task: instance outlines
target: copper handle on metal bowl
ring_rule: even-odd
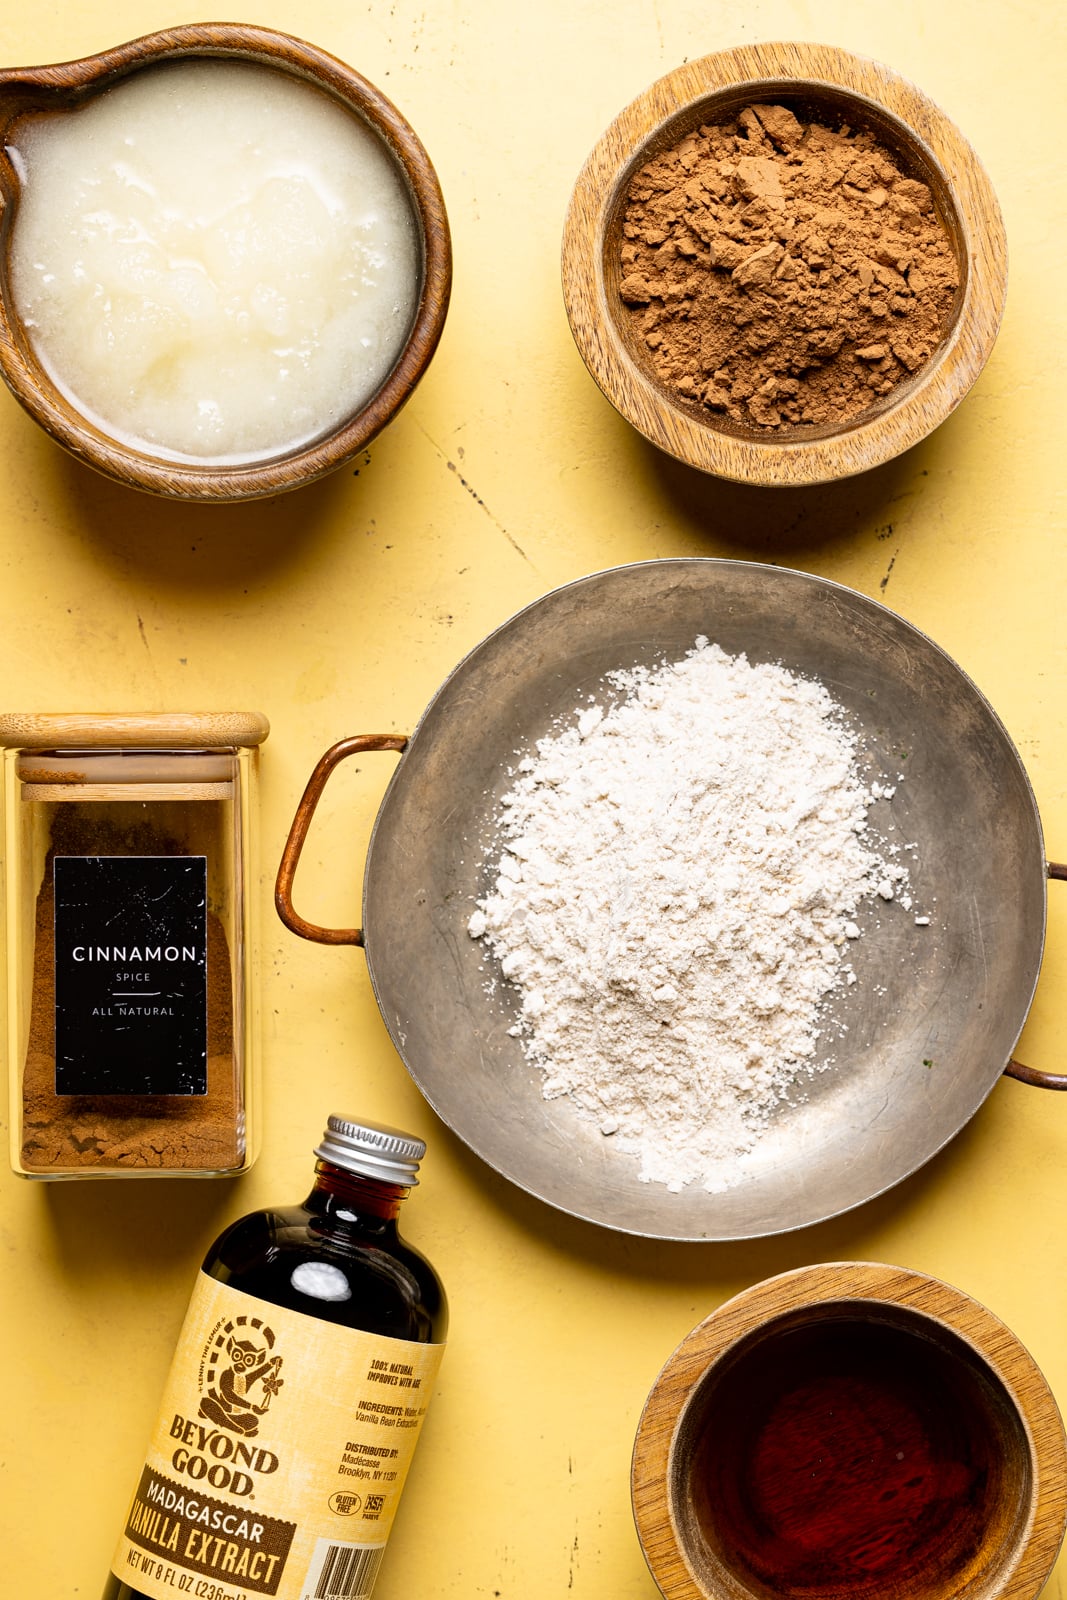
[[[281,858],[275,886],[275,906],[281,921],[293,932],[311,941],[334,945],[347,944],[363,946],[363,930],[359,928],[337,929],[327,928],[305,920],[295,910],[292,903],[293,879],[314,813],[327,781],[338,764],[348,757],[362,752],[382,750],[404,752],[408,743],[407,737],[400,735],[359,735],[342,740],[328,749],[315,766],[297,808]]]
[[[1027,1066],[1011,1058],[1004,1070],[1005,1075],[1013,1077],[1019,1081],[1036,1087],[1054,1090],[1067,1090],[1067,1074],[1046,1073]],[[1050,879],[1067,880],[1067,863],[1047,862],[1047,874]]]

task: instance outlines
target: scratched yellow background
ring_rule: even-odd
[[[32,1185],[0,1175],[0,1467],[0,1589],[39,1600],[98,1595],[199,1257],[220,1227],[248,1209],[302,1196],[324,1115],[349,1108],[416,1128],[431,1141],[422,1185],[407,1206],[407,1231],[434,1259],[451,1290],[454,1338],[376,1599],[655,1600],[629,1516],[628,1462],[637,1415],[658,1368],[680,1338],[729,1293],[767,1274],[812,1261],[853,1257],[895,1261],[942,1276],[983,1300],[1019,1333],[1067,1403],[1067,1101],[1005,1081],[951,1149],[891,1195],[847,1217],[791,1237],[740,1247],[684,1247],[626,1240],[558,1216],[490,1175],[426,1110],[387,1039],[359,951],[305,946],[273,919],[269,886],[297,795],[321,750],[346,733],[410,728],[447,671],[506,615],[557,584],[620,561],[672,555],[750,556],[830,575],[888,603],[928,632],[974,676],[1010,728],[1034,781],[1051,857],[1067,857],[1063,355],[1067,347],[1063,102],[1067,14],[1041,0],[810,0],[546,0],[517,9],[492,0],[267,0],[222,11],[304,35],[355,65],[395,99],[432,153],[451,213],[456,271],[451,315],[435,363],[407,410],[352,469],[292,497],[236,509],[174,507],[117,488],[71,462],[0,392],[0,698],[8,710],[260,707],[272,718],[262,795],[266,1127],[262,1160],[244,1181]],[[829,42],[880,59],[921,85],[963,129],[986,164],[1003,207],[1012,257],[1008,312],[991,364],[957,415],[905,459],[824,492],[749,492],[700,479],[647,448],[603,401],[573,349],[559,294],[558,245],[568,193],[586,153],[622,105],[687,56],[775,37]],[[0,61],[14,66],[67,59],[205,12],[183,4],[1,1]],[[302,873],[306,913],[348,923],[358,903],[362,852],[391,758],[336,777]],[[1046,964],[1020,1056],[1065,1070],[1067,907],[1053,885]]]

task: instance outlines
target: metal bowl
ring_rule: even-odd
[[[634,1234],[682,1240],[727,1240],[789,1231],[852,1208],[904,1179],[942,1148],[978,1109],[1007,1065],[1033,996],[1043,950],[1047,867],[1038,812],[1024,768],[1003,726],[975,685],[931,640],[885,607],[846,587],[799,572],[745,562],[679,558],[610,569],[555,590],[516,615],[470,652],[440,688],[411,738],[367,736],[332,747],[310,781],[279,872],[278,907],[288,925],[311,939],[363,943],[381,1014],[410,1074],[438,1114],[481,1158],[520,1187],[572,1215]],[[910,845],[911,877],[932,922],[920,928],[909,914],[882,917],[849,952],[859,980],[835,1000],[834,1017],[848,1029],[827,1046],[833,1062],[806,1085],[804,1102],[781,1106],[762,1141],[725,1192],[711,1193],[695,1184],[678,1193],[639,1179],[637,1158],[622,1153],[565,1099],[543,1100],[540,1077],[508,1030],[518,1013],[504,986],[489,994],[484,947],[466,931],[476,900],[490,885],[487,840],[515,756],[586,699],[610,670],[682,656],[700,634],[754,662],[775,661],[822,682],[853,719],[871,776],[904,773],[891,805],[886,841]],[[322,930],[292,910],[292,876],[313,807],[333,765],[356,750],[383,746],[404,751],[380,808],[366,861],[363,930]]]

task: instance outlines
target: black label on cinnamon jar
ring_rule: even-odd
[[[200,1095],[207,1091],[206,857],[200,856],[55,856],[55,944],[56,1093],[62,1095]]]

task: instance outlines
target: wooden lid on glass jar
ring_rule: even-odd
[[[13,713],[0,713],[0,747],[40,749],[105,747],[109,748],[170,749],[256,746],[269,736],[269,720],[259,712],[146,713]]]

